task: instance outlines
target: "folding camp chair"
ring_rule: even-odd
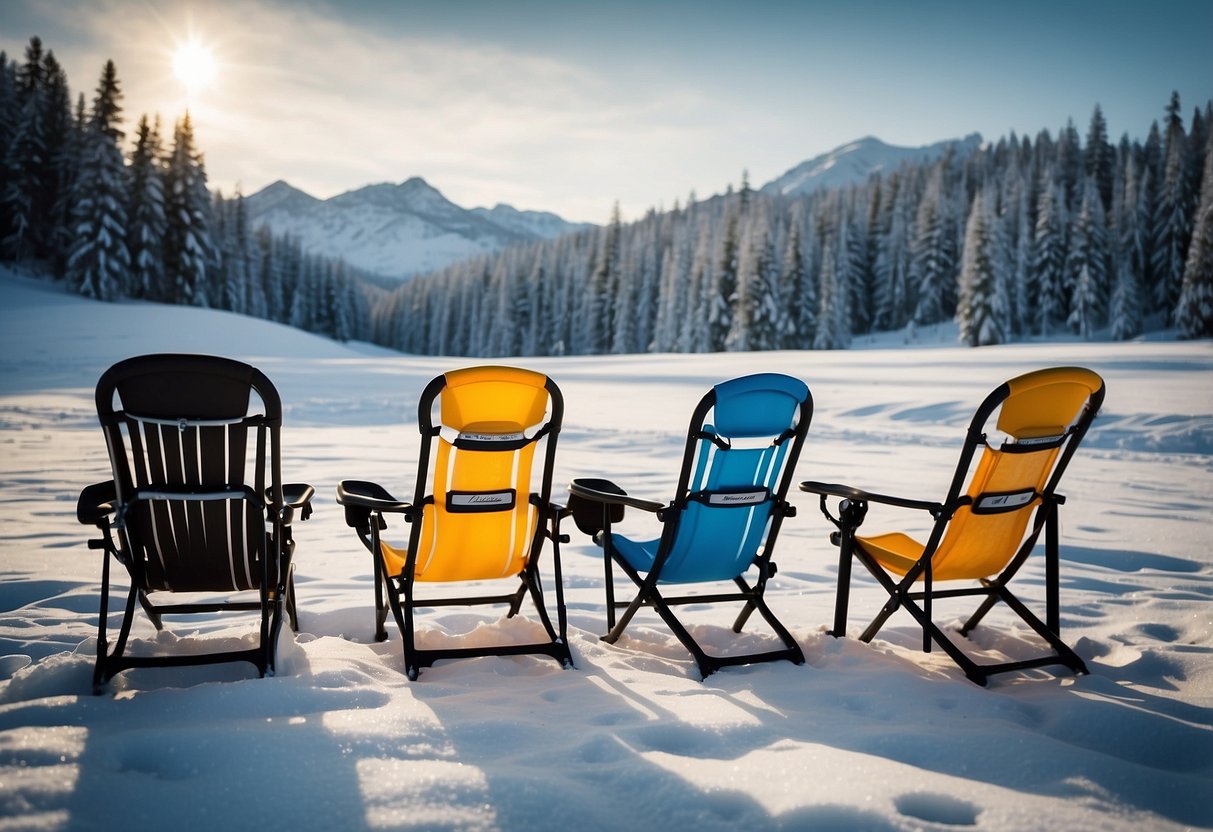
[[[896,610],[904,607],[923,627],[923,652],[930,652],[932,640],[945,650],[970,680],[984,686],[990,675],[1052,665],[1063,665],[1077,673],[1087,673],[1085,663],[1060,639],[1058,508],[1066,499],[1055,491],[1063,472],[1103,402],[1105,385],[1098,375],[1082,368],[1064,367],[1037,371],[1011,379],[992,392],[980,406],[971,422],[951,485],[943,502],[898,498],[840,485],[804,481],[800,489],[820,495],[822,513],[839,529],[830,538],[839,548],[839,568],[833,636],[845,636],[852,556],[860,561],[887,591],[890,599],[860,637],[868,643]],[[1051,654],[1026,660],[978,664],[949,639],[932,618],[933,600],[973,596],[985,598],[959,631],[966,637],[998,601],[1003,601],[1051,647]],[[930,512],[934,522],[925,545],[900,532],[861,537],[856,534],[871,502]],[[1043,623],[1007,587],[1032,552],[1042,531],[1045,535],[1046,619]],[[945,590],[935,588],[936,581],[977,580],[980,586]],[[1004,439],[995,445],[985,431],[995,411],[999,411],[995,426]],[[829,496],[840,498],[837,518],[826,507]],[[969,476],[972,461],[979,447],[983,453]]]
[[[131,358],[114,365],[101,376],[96,389],[96,403],[109,454],[113,479],[84,488],[76,512],[81,524],[95,525],[103,535],[87,544],[104,552],[94,693],[120,670],[139,667],[168,667],[238,661],[252,662],[262,676],[274,670],[276,645],[285,606],[293,630],[297,628],[293,582],[293,520],[310,516],[311,486],[281,483],[280,461],[281,404],[277,391],[265,375],[247,364],[214,356],[159,354]],[[196,655],[132,656],[125,653],[137,602],[159,631],[163,616],[238,610],[260,612],[259,644],[256,648]],[[128,570],[130,587],[120,630],[112,652],[107,637],[111,555]],[[171,604],[154,604],[155,596],[202,592],[211,598]],[[256,601],[240,598],[256,591]]]
[[[410,680],[439,659],[543,653],[571,667],[559,553],[559,522],[566,509],[550,502],[552,470],[564,403],[557,385],[543,374],[511,367],[483,366],[449,372],[432,380],[421,394],[417,417],[422,440],[413,503],[399,501],[374,482],[347,480],[338,484],[337,501],[345,507],[347,521],[373,556],[375,580],[375,640],[386,640],[385,620],[389,606],[402,634],[406,672]],[[448,648],[419,648],[415,642],[415,608],[454,605],[508,604],[508,617],[515,616],[529,593],[549,640],[537,643]],[[417,598],[417,583],[494,581],[502,579],[518,579],[518,588],[504,595]],[[558,627],[554,629],[545,604],[539,570],[543,539],[552,540]],[[400,514],[411,526],[407,548],[399,549],[380,538],[387,514]],[[440,414],[435,422],[433,411],[437,402]]]
[[[784,375],[764,373],[716,384],[700,401],[691,418],[675,498],[668,504],[633,498],[607,479],[573,479],[569,507],[579,528],[593,537],[604,549],[608,633],[601,638],[614,644],[641,607],[652,607],[694,657],[702,678],[722,667],[781,659],[800,664],[805,660],[800,648],[763,599],[768,580],[777,572],[771,555],[782,521],[796,512],[785,499],[812,415],[812,398],[805,383]],[[783,644],[781,648],[765,652],[722,656],[707,654],[673,612],[674,605],[743,601],[732,630],[739,633],[755,609],[760,612]],[[660,538],[638,542],[612,531],[613,524],[623,520],[625,506],[655,513],[663,525]],[[665,596],[662,585],[732,581],[737,590],[712,594]],[[615,600],[613,562],[633,581],[639,591],[630,602]],[[744,576],[752,567],[757,573],[752,586]],[[616,608],[625,610],[616,621]]]

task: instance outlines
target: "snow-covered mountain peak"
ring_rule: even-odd
[[[260,210],[306,210],[312,206],[321,202],[316,198],[282,180],[277,180],[260,191],[255,196],[259,204]]]
[[[840,187],[863,182],[875,172],[889,173],[908,161],[923,162],[939,158],[950,149],[960,155],[966,155],[981,147],[982,137],[977,132],[960,139],[952,139],[921,147],[905,147],[890,145],[874,136],[866,136],[801,163],[762,187],[761,192],[785,195],[803,195],[820,189]]]
[[[383,276],[403,278],[416,273],[438,269],[462,259],[498,250],[509,244],[558,236],[588,226],[566,222],[554,214],[518,210],[502,204],[489,211],[482,208],[468,210],[454,203],[421,177],[412,177],[398,183],[385,182],[368,185],[322,201],[280,181],[247,198],[249,217],[255,225],[267,224],[276,232],[298,238],[307,252],[340,258],[357,268]]]

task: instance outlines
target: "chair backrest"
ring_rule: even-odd
[[[1035,371],[1010,380],[991,393],[975,414],[948,498],[949,505],[967,496],[968,502],[957,509],[932,560],[933,578],[944,580],[955,578],[983,579],[1002,570],[1019,551],[1033,513],[1047,496],[1053,494],[1067,464],[1102,404],[1105,389],[1101,378],[1092,371],[1072,366]],[[1007,438],[996,447],[987,443],[986,426],[997,409],[996,429]],[[965,484],[976,448],[983,451]]]
[[[525,567],[541,532],[538,510],[549,501],[556,442],[563,414],[563,399],[554,381],[540,373],[511,367],[481,366],[449,372],[432,380],[420,397],[418,421],[422,440],[414,505],[423,506],[421,523],[412,529],[410,549],[416,553],[415,578],[426,581],[478,580],[516,575]],[[435,402],[438,406],[438,420],[434,419]]]
[[[765,373],[738,378],[715,385],[703,398],[693,413],[673,509],[678,516],[667,524],[661,545],[670,547],[660,575],[663,582],[690,582],[731,579],[747,571],[764,546],[769,547],[782,515],[772,515],[773,506],[784,501],[812,414],[812,397],[804,382],[786,375]]]
[[[277,581],[276,558],[266,558],[266,511],[275,512],[282,506],[279,453],[280,399],[274,387],[261,371],[235,360],[203,355],[155,354],[131,358],[114,365],[101,376],[96,389],[96,405],[107,443],[116,490],[119,533],[125,536],[132,574],[148,590],[229,591],[253,589],[262,586],[264,559],[270,582]]]

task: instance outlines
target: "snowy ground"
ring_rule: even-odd
[[[575,670],[541,658],[490,658],[441,664],[406,683],[398,633],[383,645],[371,642],[371,564],[331,499],[339,478],[374,478],[399,494],[409,491],[416,455],[415,400],[428,378],[469,361],[404,357],[367,347],[344,347],[274,325],[202,310],[87,302],[45,284],[0,276],[0,830],[113,828],[450,829],[720,829],[1213,829],[1213,557],[1208,544],[1213,508],[1213,346],[1209,343],[1035,344],[986,349],[899,349],[896,342],[845,352],[520,360],[555,377],[568,402],[557,479],[606,474],[639,496],[669,496],[691,407],[710,383],[770,368],[805,378],[818,405],[797,478],[850,481],[891,493],[941,497],[972,409],[996,384],[1022,371],[1060,363],[1087,365],[1106,377],[1106,406],[1063,483],[1062,632],[1093,670],[1086,678],[1036,671],[972,686],[941,653],[921,654],[911,618],[901,613],[871,645],[828,637],[837,562],[813,500],[796,493],[800,514],[785,525],[769,600],[805,649],[808,665],[772,664],[723,670],[701,684],[687,655],[654,616],[643,614],[617,646],[603,644],[603,589],[598,551],[580,535],[564,550]],[[310,481],[319,492],[315,516],[297,529],[301,632],[281,641],[279,676],[260,680],[242,665],[123,673],[98,698],[89,694],[101,563],[73,513],[79,489],[109,476],[90,396],[98,375],[120,357],[152,351],[207,351],[248,360],[274,378],[286,404],[286,478]],[[423,617],[423,640],[457,642],[487,635],[524,638],[534,624],[450,607]],[[176,625],[159,637],[145,618],[135,624],[135,649],[201,648],[245,639],[249,618]],[[998,609],[973,638],[985,655],[1022,654],[1032,637]],[[719,650],[730,649],[732,609],[693,611],[697,636]],[[862,579],[853,598],[849,631],[855,636],[881,600],[873,581]],[[1043,569],[1033,561],[1017,582],[1027,601],[1041,602]],[[874,511],[866,528],[922,528],[919,518]]]

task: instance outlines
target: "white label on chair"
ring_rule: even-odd
[[[514,442],[522,440],[526,438],[524,432],[500,433],[460,432],[458,438],[461,440],[477,442]]]
[[[709,505],[722,505],[735,506],[754,505],[763,502],[767,497],[767,493],[764,489],[760,491],[725,493],[713,493],[709,495]]]
[[[514,490],[508,490],[499,492],[449,492],[447,501],[449,507],[474,508],[482,508],[487,509],[505,507],[512,507],[514,500]]]
[[[1015,440],[1012,444],[1022,447],[1057,443],[1064,438],[1064,434],[1029,438],[1023,438]]]
[[[1031,502],[1035,496],[1035,491],[1029,490],[1022,492],[984,496],[977,501],[975,508],[980,511],[990,511],[1009,510],[1021,507]]]

